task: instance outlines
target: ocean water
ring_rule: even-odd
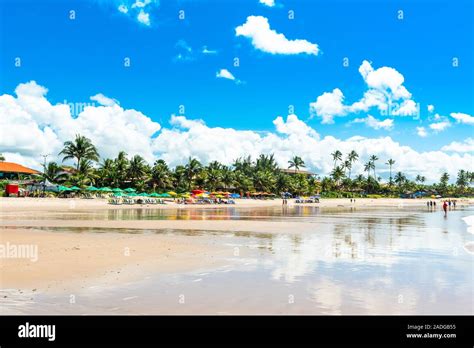
[[[148,273],[141,279],[117,285],[104,285],[99,282],[75,292],[76,302],[70,305],[70,294],[57,294],[35,293],[10,289],[0,289],[0,312],[7,314],[334,314],[474,314],[474,256],[472,222],[474,215],[474,207],[459,207],[444,216],[441,211],[420,207],[377,208],[343,207],[329,209],[305,206],[299,207],[251,208],[221,207],[201,209],[141,209],[68,212],[37,215],[33,212],[24,214],[21,219],[38,221],[37,229],[75,233],[101,233],[104,229],[86,227],[41,227],[41,220],[67,219],[72,220],[242,220],[307,222],[304,229],[292,224],[273,233],[192,230],[152,229],[105,229],[107,232],[184,234],[190,238],[211,238],[215,245],[229,250],[218,267],[197,269],[190,272],[174,274]],[[4,215],[5,220],[19,218]]]

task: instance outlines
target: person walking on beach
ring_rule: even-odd
[[[447,216],[448,203],[445,201],[444,200],[443,207],[443,208],[445,216]]]
[[[453,200],[453,208],[456,208],[456,200]]]

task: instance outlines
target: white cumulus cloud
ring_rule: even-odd
[[[104,106],[112,106],[118,103],[113,99],[107,97],[101,93],[99,93],[95,95],[90,97],[91,100],[96,101],[101,105]]]
[[[259,3],[264,4],[266,6],[270,7],[274,7],[275,5],[275,1],[273,0],[259,0]]]
[[[441,149],[442,151],[453,152],[460,152],[458,153],[470,152],[474,153],[474,138],[468,138],[461,142],[459,142],[455,141],[449,144],[442,147]],[[474,166],[474,163],[471,165]]]
[[[216,77],[218,78],[222,78],[232,80],[236,80],[235,76],[230,72],[226,69],[221,69],[216,73]]]
[[[73,139],[76,134],[80,134],[90,138],[98,148],[102,157],[114,157],[122,149],[131,155],[140,154],[150,161],[154,158],[152,150],[152,136],[162,127],[140,112],[132,109],[124,109],[115,103],[107,105],[95,106],[86,105],[76,118],[71,113],[72,106],[64,104],[51,104],[46,98],[47,89],[39,85],[34,81],[18,85],[15,91],[17,97],[7,94],[0,96],[0,151],[10,158],[22,159],[22,163],[39,166],[41,154],[51,154],[50,160],[62,160],[57,155],[61,150],[64,142]],[[99,94],[92,98],[97,100],[103,98],[95,98],[99,95],[109,101],[113,100]],[[8,131],[15,128],[15,132]]]
[[[332,92],[326,92],[316,98],[315,102],[310,103],[310,110],[312,117],[316,116],[321,117],[323,123],[334,123],[334,117],[341,116],[345,116],[352,113],[366,112],[373,108],[377,108],[382,115],[419,117],[419,107],[412,98],[411,94],[404,85],[404,76],[396,70],[390,67],[373,68],[370,62],[364,60],[359,68],[359,71],[368,88],[364,93],[361,99],[351,104],[344,104],[344,94],[339,88],[335,88]]]
[[[235,28],[236,36],[243,36],[249,38],[255,48],[267,53],[276,54],[292,55],[293,54],[301,54],[318,55],[319,51],[318,45],[302,39],[291,40],[285,37],[285,35],[277,32],[271,28],[267,18],[260,16],[249,16],[245,23]]]
[[[427,131],[426,131],[425,127],[416,127],[418,136],[423,137],[427,137],[428,135]]]
[[[384,129],[388,130],[392,128],[394,123],[393,119],[385,119],[381,121],[370,115],[369,115],[365,118],[357,118],[352,122],[359,123],[363,123],[367,125],[369,127],[377,130],[380,129]]]
[[[432,111],[433,113],[435,109],[434,105],[428,105],[427,108],[428,112],[432,113]]]
[[[458,124],[459,123],[471,125],[474,125],[474,116],[469,115],[464,113],[451,113],[450,116],[456,120]]]
[[[147,13],[142,9],[140,11],[137,16],[137,20],[141,23],[147,26],[150,26],[151,23],[150,22],[149,13]]]
[[[433,123],[429,125],[429,128],[436,132],[440,132],[444,130],[450,126],[450,123],[446,121],[443,121],[439,122]]]
[[[15,96],[7,94],[0,96],[0,151],[9,160],[36,168],[41,168],[42,154],[51,154],[48,160],[62,160],[57,155],[61,150],[65,141],[73,139],[78,133],[88,137],[97,147],[102,158],[115,157],[122,149],[130,155],[141,154],[150,164],[159,157],[165,160],[172,166],[185,163],[190,155],[205,163],[216,160],[229,165],[238,157],[251,155],[255,159],[260,153],[268,154],[273,153],[280,166],[286,168],[291,157],[295,155],[301,156],[310,170],[323,175],[330,173],[333,167],[331,152],[337,149],[346,154],[353,150],[358,152],[360,160],[353,164],[353,175],[364,173],[363,164],[372,154],[381,158],[376,164],[378,175],[387,178],[389,168],[383,164],[390,158],[396,160],[394,171],[402,171],[412,179],[418,174],[426,176],[429,181],[437,181],[444,171],[454,177],[459,169],[471,169],[474,157],[469,151],[454,151],[452,146],[444,150],[419,152],[408,146],[404,146],[390,137],[367,138],[359,136],[343,139],[332,136],[320,136],[318,132],[295,115],[279,116],[273,120],[274,129],[266,132],[209,126],[202,120],[190,119],[183,115],[170,117],[170,126],[162,129],[159,124],[137,110],[122,108],[117,102],[112,105],[86,106],[75,118],[71,114],[70,106],[63,104],[53,105],[46,97],[47,89],[33,82],[18,85]],[[470,144],[473,140],[465,140],[466,145]]]

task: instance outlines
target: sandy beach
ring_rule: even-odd
[[[77,291],[99,284],[103,286],[114,286],[145,279],[151,275],[175,275],[232,265],[236,244],[229,243],[230,237],[240,242],[240,256],[253,253],[251,240],[275,240],[292,232],[306,238],[314,233],[316,227],[321,235],[329,233],[335,222],[351,225],[353,211],[359,211],[357,218],[363,222],[375,219],[394,219],[403,225],[412,223],[406,219],[412,209],[424,210],[427,200],[386,199],[358,199],[352,204],[349,199],[327,199],[318,204],[296,205],[290,201],[287,207],[282,207],[281,200],[237,200],[236,206],[184,205],[169,202],[165,205],[110,205],[104,200],[66,199],[0,198],[0,246],[34,245],[37,249],[37,259],[6,257],[0,259],[0,288],[4,290],[13,289],[21,293],[36,294],[50,294]],[[457,199],[457,206],[461,209],[474,204],[473,200]],[[315,218],[320,208],[326,213]],[[337,221],[332,215],[337,213]]]

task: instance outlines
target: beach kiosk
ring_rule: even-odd
[[[18,195],[19,191],[19,185],[21,177],[22,176],[38,175],[42,173],[35,170],[28,168],[16,163],[10,162],[0,162],[0,180],[8,180],[5,189],[5,194],[7,197],[11,195]]]

